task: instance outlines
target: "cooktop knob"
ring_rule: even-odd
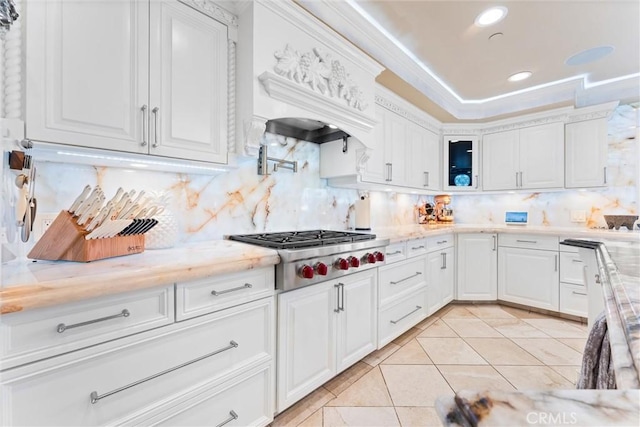
[[[348,258],[350,266],[356,268],[360,266],[360,261],[357,257],[351,256]]]
[[[307,279],[312,279],[314,276],[314,268],[308,265],[304,265],[299,269],[298,273],[300,277]]]
[[[328,267],[325,263],[319,262],[315,264],[315,268],[314,269],[316,274],[324,276],[327,275],[328,271]]]
[[[385,255],[382,253],[378,251],[377,250],[374,254],[376,258],[377,261],[384,261],[385,259]]]
[[[349,268],[349,261],[343,258],[339,258],[336,262],[336,267],[340,270],[348,270]]]
[[[370,253],[366,253],[363,257],[363,262],[366,263],[373,264],[377,262],[376,257],[374,254]]]

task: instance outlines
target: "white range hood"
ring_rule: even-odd
[[[356,149],[366,149],[370,144],[376,122],[374,110],[375,101],[374,96],[375,78],[384,68],[292,1],[279,0],[273,1],[257,0],[248,3],[239,14],[239,27],[237,47],[236,102],[236,136],[239,141],[238,155],[256,156],[264,130],[298,138],[323,143],[349,134],[348,144]]]

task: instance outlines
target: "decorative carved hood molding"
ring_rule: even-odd
[[[384,68],[349,43],[292,1],[254,0],[239,13],[239,28],[237,50],[237,71],[236,134],[239,141],[238,154],[255,156],[265,130],[317,142],[323,142],[349,135],[349,144],[355,143],[367,148],[373,135],[372,131],[376,123],[374,108],[375,78]]]

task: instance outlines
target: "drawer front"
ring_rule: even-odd
[[[425,318],[427,315],[428,306],[427,301],[427,287],[423,287],[408,295],[393,305],[380,311],[379,315],[378,334],[378,348],[381,348]]]
[[[265,426],[273,420],[273,393],[271,387],[273,374],[271,364],[254,369],[218,386],[212,387],[181,405],[175,406],[167,409],[149,419],[132,423],[138,425],[193,426],[210,426],[223,424],[228,427],[239,426]]]
[[[385,250],[385,260],[386,264],[392,263],[406,259],[406,243],[404,242],[388,245]]]
[[[271,363],[274,344],[274,303],[271,297],[195,319],[189,324],[176,324],[166,327],[162,332],[154,331],[94,347],[4,372],[0,386],[0,395],[3,402],[2,425],[84,425],[127,424],[130,419],[152,414],[156,409],[172,404],[189,393],[197,394],[197,389],[209,386],[218,381],[225,381],[258,364]],[[94,392],[99,400],[94,403],[90,401]]]
[[[560,297],[559,301],[560,311],[562,313],[570,314],[587,318],[588,312],[588,305],[587,292],[585,287],[561,283],[560,286]]]
[[[56,306],[3,315],[0,322],[2,369],[6,369],[103,342],[173,323],[174,319],[174,290],[173,285],[166,287],[146,290],[93,299]]]
[[[428,239],[424,238],[426,239],[421,239],[411,240],[406,243],[407,249],[407,257],[413,257],[426,254],[427,253]]]
[[[411,259],[389,266],[379,267],[379,306],[381,307],[399,298],[415,289],[426,285],[426,259],[422,257],[423,258]]]
[[[446,234],[443,235],[431,237],[427,239],[427,248],[428,252],[439,250],[450,247],[454,245],[454,234]]]
[[[275,291],[275,271],[272,266],[260,269],[225,275],[184,283],[176,284],[176,320],[180,321],[216,311],[265,297],[272,296]]]
[[[528,234],[507,234],[501,233],[498,238],[499,242],[499,246],[513,247],[531,249],[551,250],[555,251],[559,251],[559,241],[557,236],[547,236]]]
[[[584,265],[578,253],[564,252],[560,252],[560,282],[562,282],[584,286]]]

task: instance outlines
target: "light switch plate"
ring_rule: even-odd
[[[586,222],[586,211],[582,210],[572,210],[571,213],[571,222],[581,223],[582,222]]]

